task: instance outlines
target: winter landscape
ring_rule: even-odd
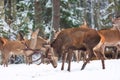
[[[93,29],[97,31],[105,29],[110,31],[107,36],[108,40],[112,40],[111,41],[107,41],[113,44],[111,45],[104,45],[105,41],[107,43],[104,38],[107,38],[103,34],[102,39],[100,34],[96,37],[94,39],[88,38],[90,36],[91,32],[88,31],[88,37],[84,36],[86,33],[88,29],[87,29],[83,32],[84,31],[79,30],[76,34],[71,31],[71,33],[66,36],[62,36],[60,43],[58,38],[58,43],[60,44],[56,46],[53,48],[58,48],[59,51],[63,51],[64,53],[64,49],[68,49],[74,46],[78,49],[83,49],[83,51],[87,50],[90,45],[89,49],[90,49],[94,48],[95,50],[94,46],[91,47],[94,43],[99,44],[95,39],[99,38],[100,41],[104,41],[100,48],[98,50],[103,46],[112,47],[112,57],[110,56],[109,55],[110,59],[105,60],[105,65],[106,69],[102,69],[102,65],[100,60],[93,60],[89,62],[86,66],[84,70],[80,70],[83,64],[83,60],[78,63],[73,61],[71,63],[71,72],[67,71],[67,67],[68,65],[69,64],[65,63],[65,67],[63,71],[61,71],[61,67],[62,63],[58,61],[57,63],[58,63],[57,67],[55,68],[50,64],[44,64],[38,65],[34,63],[30,65],[26,65],[26,63],[21,62],[16,64],[9,64],[7,68],[2,65],[0,65],[0,76],[0,80],[120,80],[120,43],[119,45],[120,40],[119,33],[120,35],[120,0],[0,0],[0,53],[0,64],[2,60],[5,60],[6,54],[9,56],[12,56],[18,55],[16,50],[17,50],[21,51],[26,49],[26,47],[31,50],[32,45],[32,50],[33,49],[40,49],[42,48],[44,43],[38,44],[36,43],[41,41],[36,39],[39,37],[33,38],[35,38],[34,42],[29,43],[31,46],[30,46],[25,45],[20,48],[22,49],[17,49],[21,44],[21,43],[15,47],[15,45],[9,45],[10,40],[11,41],[18,41],[22,42],[23,40],[25,41],[31,39],[31,35],[36,29],[40,29],[39,33],[36,34],[37,35],[38,34],[38,36],[43,38],[44,42],[45,40],[48,45],[50,42],[46,41],[46,39],[50,40],[55,39],[57,38],[53,32],[60,31],[64,30],[68,28],[77,28],[84,24],[84,28],[90,28],[90,30]],[[60,45],[61,44],[77,42],[81,38],[81,42],[75,43],[77,45],[70,46],[62,49],[63,45]],[[113,53],[117,54],[117,50],[118,52],[118,58],[113,59]],[[35,43],[40,46],[35,47]],[[93,42],[91,41],[96,41],[94,42],[89,44],[88,42]],[[13,52],[13,55],[8,55],[12,53],[9,52]],[[118,33],[114,34],[117,30]],[[115,31],[113,27],[117,27],[115,29]],[[113,35],[112,33],[111,29],[113,30]],[[80,32],[82,32],[81,34],[77,34]],[[27,56],[27,57],[32,55],[31,54]],[[78,45],[77,46],[78,43],[82,43]],[[85,45],[86,46],[82,47],[81,46]],[[73,38],[73,37],[77,37],[78,38]],[[47,56],[46,58],[48,58],[48,53]],[[10,57],[6,59],[10,60],[9,59]],[[67,34],[65,30],[65,34]],[[81,37],[79,38],[79,36],[83,36]],[[61,50],[59,50],[60,48],[61,46]],[[113,42],[116,41],[116,43]],[[21,59],[23,59],[22,56]],[[49,46],[52,47],[54,46]],[[79,48],[77,47],[80,46]],[[116,50],[113,49],[115,48]],[[34,44],[34,48],[33,47]]]
[[[61,70],[61,62],[59,62],[57,68],[53,68],[51,64],[46,65],[46,64],[37,65],[35,64],[30,65],[22,64],[9,64],[9,66],[7,67],[0,66],[0,76],[1,80],[75,80],[73,79],[78,80],[120,80],[120,75],[119,77],[120,71],[120,59],[114,59],[109,60],[105,60],[106,68],[104,71],[101,67],[101,62],[100,60],[96,60],[92,61],[87,65],[85,69],[81,71],[80,69],[83,63],[82,61],[78,63],[76,62],[72,62],[71,67],[71,72],[68,72],[67,69],[67,62],[65,65],[65,70],[61,71],[60,68]]]

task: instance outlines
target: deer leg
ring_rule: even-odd
[[[85,62],[87,58],[88,54],[87,55],[87,51],[84,51],[83,56],[83,62]],[[89,63],[89,62],[88,61],[88,63]]]
[[[105,65],[104,60],[105,60],[104,53],[103,55],[100,51],[97,55],[100,60],[101,58],[102,68],[103,69],[105,69]]]
[[[118,55],[119,51],[117,51],[115,55],[115,59],[119,58],[118,57]]]
[[[81,52],[82,51],[78,50],[78,63],[81,59]]]
[[[64,65],[66,58],[67,53],[64,53],[62,56],[62,65],[61,70],[64,70]]]
[[[4,63],[3,61],[4,67],[8,67],[9,55],[5,55],[4,58]]]
[[[114,59],[115,59],[115,55],[116,53],[112,51],[111,54],[111,58]]]
[[[73,52],[73,53],[75,57],[75,61],[79,62],[78,57],[78,51],[77,50]]]
[[[118,54],[119,52],[118,47],[115,51],[114,55],[115,57],[113,58],[117,59],[118,58]]]
[[[30,57],[26,56],[26,64],[29,64],[29,58]]]
[[[81,70],[83,70],[85,68],[86,64],[90,62],[90,60],[92,57],[92,55],[90,53],[89,56],[86,60],[82,66]]]
[[[105,65],[104,60],[105,60],[102,56],[101,60],[102,64],[102,69],[105,69]]]
[[[90,61],[90,58],[87,58],[85,63],[84,61],[84,65],[83,63],[81,70],[83,70],[88,62]]]
[[[102,45],[100,48],[101,52],[99,52],[106,60],[107,58],[105,55],[106,48],[105,45]]]
[[[32,55],[30,55],[29,58],[29,65],[32,64]]]
[[[98,56],[99,59],[101,59],[102,67],[102,69],[105,69],[105,65],[104,61],[106,58],[104,54],[105,53],[98,52],[97,56]]]
[[[82,66],[81,70],[83,70],[87,64],[87,62],[88,64],[93,56],[93,50],[91,49],[86,50],[88,51],[88,57]]]
[[[2,55],[2,58],[1,65],[4,65],[5,64],[4,60],[5,61],[4,55]]]
[[[72,54],[72,50],[69,50],[69,54],[68,52],[69,58],[68,69],[66,70],[70,72],[71,64]]]
[[[104,55],[101,51],[97,50],[96,52],[95,50],[96,57],[99,59],[101,59],[102,67],[102,69],[105,69],[105,65],[104,61],[105,59]]]

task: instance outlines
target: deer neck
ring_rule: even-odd
[[[37,42],[37,35],[33,40],[33,37],[30,41],[30,46],[28,46],[32,49],[35,49]]]
[[[35,49],[37,42],[37,37],[39,30],[38,28],[36,31],[32,33],[31,37],[30,44],[29,48],[34,49]]]

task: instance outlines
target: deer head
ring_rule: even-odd
[[[45,54],[44,53],[44,57],[43,62],[46,63],[51,63],[54,68],[58,67],[57,66],[58,57],[55,56],[53,50],[52,46],[51,48],[50,45],[44,45],[44,48],[41,48],[42,52],[43,50]]]

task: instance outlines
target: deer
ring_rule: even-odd
[[[26,58],[26,62],[29,62],[29,57],[28,59],[29,55],[33,54],[33,51],[28,50],[26,51],[24,50],[26,47],[24,43],[27,43],[29,41],[27,40],[21,41],[17,40],[13,41],[9,40],[5,41],[2,40],[4,44],[3,45],[2,47],[4,48],[1,50],[3,58],[2,56],[2,64],[7,67],[8,66],[8,62],[11,55],[24,55]],[[37,41],[37,37],[39,30],[38,28],[36,31],[32,33],[30,41],[30,44],[28,46],[32,49],[34,49],[36,45]]]
[[[81,28],[77,27],[79,28],[71,28],[65,29],[60,32],[55,40],[51,43],[51,47],[53,47],[55,53],[58,57],[62,57],[62,63],[61,70],[64,70],[64,65],[66,58],[67,53],[69,58],[68,59],[69,63],[68,61],[68,66],[67,71],[70,71],[71,66],[71,62],[73,51],[74,50],[82,50],[87,51],[89,52],[89,56],[82,66],[81,70],[83,70],[88,62],[89,62],[93,55],[93,47],[94,47],[98,44],[100,40],[100,36],[98,34],[96,30],[88,28]],[[102,64],[104,64],[103,62]]]
[[[51,63],[54,68],[58,67],[57,66],[57,57],[54,56],[53,50],[48,43],[49,43],[49,41],[44,39],[40,36],[37,36],[37,35],[39,31],[40,30],[36,30],[36,31],[32,33],[31,38],[30,40],[14,41],[9,41],[7,42],[2,40],[3,43],[5,43],[4,50],[2,50],[2,53],[4,53],[3,55],[3,59],[2,64],[4,64],[4,66],[8,66],[8,61],[10,56],[13,55],[24,55],[26,58],[26,63],[30,64],[30,63],[34,62],[32,60],[32,55],[38,53],[42,54],[40,55],[42,56],[38,59],[41,59],[41,63],[49,63],[47,62]],[[10,44],[14,45],[14,47],[10,47],[9,49]],[[49,47],[44,47],[47,45],[49,45]],[[37,41],[35,40],[37,37]],[[7,49],[8,47],[8,51]]]
[[[33,51],[34,55],[36,53],[40,53],[41,57],[34,61],[30,60],[32,61],[30,61],[31,63],[37,61],[41,59],[40,63],[36,65],[40,65],[41,63],[45,64],[45,63],[49,64],[47,63],[51,63],[54,68],[58,67],[57,66],[58,57],[55,56],[53,49],[50,45],[49,42],[50,44],[49,40],[47,40],[43,38],[40,36],[38,36],[37,40],[37,44],[35,49],[32,49],[28,47],[28,48],[25,49]],[[31,57],[31,56],[32,55],[28,56]]]
[[[107,59],[105,55],[105,51],[104,53],[105,49],[105,47],[108,46],[116,46],[117,50],[119,50],[119,46],[118,46],[120,43],[120,28],[119,30],[120,24],[118,23],[120,20],[120,19],[115,19],[114,21],[113,19],[113,24],[112,28],[108,29],[99,30],[98,33],[100,35],[101,39],[99,43],[98,42],[98,46],[97,44],[93,49],[94,53],[97,57],[98,59],[102,58],[103,59]],[[114,54],[116,55],[119,53]]]

